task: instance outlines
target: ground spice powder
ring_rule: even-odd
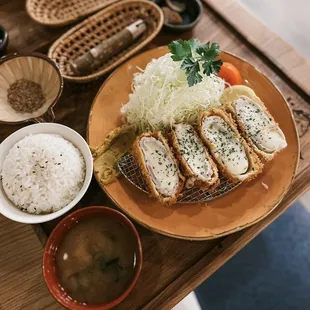
[[[23,113],[31,113],[37,110],[43,106],[46,101],[46,99],[41,87],[38,83],[25,79],[19,79],[10,86],[7,93],[8,101],[11,106],[15,111]]]

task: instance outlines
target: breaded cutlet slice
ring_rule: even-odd
[[[232,115],[242,136],[246,139],[247,143],[251,146],[258,156],[266,161],[271,161],[277,153],[284,149],[287,145],[286,139],[281,129],[261,100],[256,95],[253,99],[244,95],[241,95],[233,101],[226,104],[226,108]]]
[[[214,190],[219,184],[218,170],[207,149],[195,130],[192,125],[183,123],[179,124],[176,124],[169,135],[169,140],[174,150],[177,159],[178,159],[182,173],[187,178],[185,186],[189,188],[194,186],[203,189]]]
[[[133,145],[133,154],[141,170],[146,183],[149,190],[150,196],[156,199],[161,203],[166,205],[170,205],[176,202],[178,197],[179,197],[184,185],[184,178],[179,169],[177,160],[175,158],[166,140],[160,132],[154,133],[144,133],[137,137]]]
[[[222,110],[220,109],[213,109],[206,112],[202,112],[198,124],[199,132],[202,139],[209,149],[219,169],[224,176],[232,182],[242,182],[249,181],[255,178],[258,174],[262,172],[263,165],[255,153],[241,136],[237,129],[231,116]]]

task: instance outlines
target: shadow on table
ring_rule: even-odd
[[[244,309],[251,310],[300,310],[309,309],[310,299],[310,215],[300,203],[295,204],[217,272],[199,287],[195,291],[202,310],[240,310]]]

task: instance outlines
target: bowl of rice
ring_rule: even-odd
[[[68,127],[53,123],[41,123],[25,127],[15,132],[2,142],[0,146],[0,213],[12,220],[23,223],[41,223],[52,220],[66,213],[78,203],[85,193],[91,181],[93,169],[93,159],[87,143],[78,133]]]

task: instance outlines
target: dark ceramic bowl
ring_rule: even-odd
[[[67,309],[76,310],[105,310],[113,308],[126,298],[133,288],[137,281],[142,267],[142,248],[140,238],[134,226],[127,217],[118,211],[107,207],[97,206],[99,207],[87,207],[76,211],[70,214],[61,221],[52,232],[46,244],[43,256],[43,274],[47,286],[54,299]],[[136,241],[137,256],[136,265],[136,270],[127,289],[117,298],[106,304],[98,305],[87,305],[77,302],[70,298],[66,292],[64,291],[59,283],[57,273],[55,256],[56,258],[56,253],[65,235],[76,222],[77,221],[90,217],[94,217],[102,215],[108,218],[112,221],[116,221],[126,226]]]
[[[7,30],[2,26],[0,24],[0,57],[3,56],[6,50],[8,43],[8,41],[9,39]]]
[[[177,25],[171,24],[164,22],[164,28],[173,32],[184,32],[194,28],[199,21],[202,15],[202,5],[200,1],[201,0],[183,0],[186,4],[186,10],[180,14],[183,20],[183,24]],[[160,6],[166,6],[165,1],[159,0],[155,0],[152,2],[154,2]]]

